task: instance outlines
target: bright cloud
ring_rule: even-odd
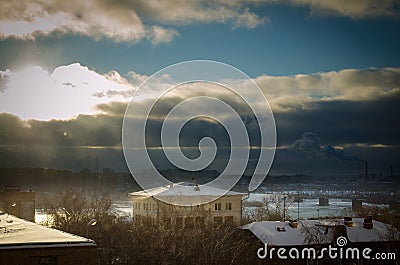
[[[127,97],[131,97],[136,87],[127,82],[116,82],[108,77],[113,73],[102,75],[79,64],[73,64],[56,68],[51,74],[39,66],[29,67],[15,72],[8,70],[1,74],[7,77],[7,81],[0,96],[0,112],[7,112],[17,115],[23,119],[37,119],[41,120],[60,119],[67,119],[80,114],[93,114],[95,110],[94,106],[98,104],[110,102],[112,100],[127,101]]]
[[[89,0],[85,1],[72,0],[67,2],[55,0],[51,1],[42,1],[38,0],[28,2],[21,0],[15,1],[1,1],[2,8],[0,12],[0,37],[5,38],[12,37],[22,39],[33,39],[37,36],[55,33],[69,33],[88,36],[97,39],[104,37],[119,42],[125,41],[134,42],[147,39],[155,45],[164,42],[169,42],[180,33],[175,29],[162,26],[166,24],[175,25],[188,24],[196,22],[207,23],[229,23],[236,27],[253,28],[265,22],[265,18],[260,17],[242,4],[233,5],[222,1],[216,1],[211,4],[206,1],[125,1],[121,2]],[[150,22],[143,25],[143,19]]]
[[[257,77],[255,80],[263,91],[275,111],[288,111],[296,109],[305,109],[313,107],[313,103],[323,101],[343,100],[352,101],[368,101],[400,94],[400,68],[384,68],[382,69],[366,69],[362,70],[356,69],[349,69],[338,71],[334,71],[310,75],[280,76],[269,76],[265,75]]]
[[[34,39],[38,36],[44,36],[54,33],[62,34],[71,33],[71,34],[88,36],[94,39],[107,38],[117,42],[137,42],[144,39],[149,40],[154,45],[173,40],[180,33],[173,27],[197,23],[218,23],[231,25],[233,29],[238,27],[252,29],[268,22],[268,17],[253,11],[262,4],[276,4],[283,3],[298,6],[309,6],[311,15],[336,15],[349,17],[356,19],[371,17],[399,17],[399,12],[396,7],[396,0],[367,0],[353,1],[341,0],[337,1],[289,0],[280,2],[273,0],[261,0],[245,1],[241,0],[197,1],[174,0],[162,1],[146,0],[118,1],[92,0],[82,1],[74,0],[66,2],[58,0],[44,1],[39,0],[29,1],[20,0],[12,1],[0,0],[1,5],[0,16],[0,38]]]
[[[30,67],[17,71],[0,71],[0,112],[7,112],[17,115],[23,119],[37,119],[41,120],[58,119],[67,119],[80,114],[96,114],[100,109],[95,106],[112,102],[128,102],[136,91],[139,100],[145,100],[160,91],[171,87],[172,81],[169,76],[163,76],[154,82],[154,86],[145,91],[136,89],[149,77],[131,71],[122,75],[116,71],[111,71],[105,74],[100,74],[78,63],[59,67],[50,73],[38,66]],[[307,75],[283,76],[275,76],[261,75],[253,80],[259,85],[269,102],[273,111],[278,112],[285,112],[302,109],[311,109],[321,102],[344,101],[370,101],[400,95],[400,68],[383,68],[381,69],[350,69]],[[195,96],[204,95],[233,100],[229,91],[205,87],[201,82],[185,86],[185,89],[171,90],[166,97],[183,99]],[[237,80],[241,87],[246,88],[248,81]],[[254,97],[254,104],[264,104],[263,100]]]

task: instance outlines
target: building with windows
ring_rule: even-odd
[[[4,265],[13,264],[27,265],[54,264],[60,265],[75,264],[82,264],[95,265],[97,261],[97,247],[94,241],[89,239],[44,226],[7,214],[0,214],[0,264]]]
[[[35,220],[35,192],[30,190],[26,191],[22,190],[19,186],[7,186],[0,189],[0,212],[6,212],[12,215],[34,222]]]
[[[169,225],[181,228],[189,228],[202,225],[206,223],[221,224],[240,224],[242,219],[242,200],[246,193],[242,193],[230,191],[219,197],[215,195],[222,190],[208,186],[199,186],[192,183],[187,186],[182,186],[181,183],[174,183],[162,187],[154,188],[150,190],[130,193],[133,203],[133,218],[135,223],[146,224],[158,224]],[[183,206],[165,202],[166,201],[176,201],[177,203],[183,198],[191,204]],[[169,200],[162,200],[164,195]],[[209,199],[215,196],[215,199]]]

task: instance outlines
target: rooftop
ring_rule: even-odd
[[[179,182],[181,183],[173,183],[159,187],[154,188],[146,190],[135,192],[130,193],[130,197],[142,199],[150,197],[155,197],[165,202],[174,204],[178,203],[186,206],[202,204],[207,203],[216,199],[221,196],[243,196],[248,194],[246,193],[241,193],[233,191],[228,191],[207,185],[199,185],[192,183]]]
[[[152,196],[217,196],[222,193],[226,193],[223,195],[232,195],[230,196],[240,195],[242,196],[248,193],[242,193],[231,191],[226,192],[221,189],[207,185],[188,184],[183,182],[178,183],[173,183],[163,186],[147,190],[135,192],[130,193],[130,196],[143,196],[147,197]]]
[[[339,228],[341,235],[347,237],[349,241],[353,243],[368,242],[377,242],[388,241],[392,238],[389,232],[390,225],[377,221],[373,220],[373,229],[367,229],[363,227],[364,218],[352,218],[353,226],[351,227],[344,225],[344,220],[302,220],[298,222],[298,228],[292,228],[288,222],[273,221],[255,222],[245,225],[241,228],[250,230],[253,234],[263,242],[269,245],[284,246],[296,246],[312,244],[325,244],[332,243],[334,239],[334,229]]]
[[[0,249],[20,247],[27,248],[34,247],[39,245],[48,247],[65,245],[72,246],[94,246],[96,245],[94,241],[86,238],[71,234],[55,229],[47,227],[7,214],[0,214]]]

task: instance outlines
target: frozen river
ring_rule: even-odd
[[[304,199],[300,203],[294,202],[286,201],[289,205],[287,214],[287,218],[298,219],[303,219],[318,218],[318,216],[322,218],[324,217],[339,216],[347,215],[351,211],[352,203],[350,199],[329,198],[329,206],[319,206],[319,198],[315,198],[313,199]],[[277,193],[271,194],[265,194],[256,193],[250,194],[246,201],[249,202],[262,202],[266,198],[277,196],[286,196]],[[363,203],[363,206],[374,206],[380,208],[390,207],[389,205],[383,204],[375,204]],[[245,207],[245,213],[249,211],[253,211],[257,209],[257,207]],[[274,204],[269,204],[270,209],[274,209]],[[280,206],[283,209],[283,199],[282,202]]]

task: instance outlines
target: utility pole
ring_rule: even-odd
[[[297,210],[298,215],[297,213],[298,216],[297,221],[299,221],[299,205],[300,201],[299,192],[297,192],[298,198],[297,197],[298,203],[298,208],[297,206],[298,210],[297,208],[298,212]]]
[[[285,223],[286,219],[286,196],[284,196],[284,203],[283,216],[283,220]]]

